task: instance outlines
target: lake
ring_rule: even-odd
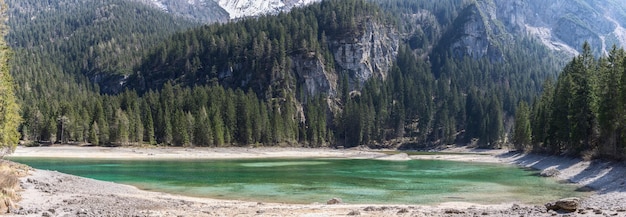
[[[105,160],[46,158],[9,158],[14,161],[26,164],[39,169],[53,170],[74,175],[136,186],[145,190],[164,192],[190,196],[251,201],[295,203],[307,204],[316,202],[323,203],[333,197],[342,198],[345,203],[358,204],[432,204],[444,202],[469,202],[487,204],[493,203],[514,202],[540,204],[559,198],[583,195],[572,185],[559,183],[552,179],[537,176],[537,172],[509,165],[431,160],[392,161],[354,159],[256,159],[234,160]]]

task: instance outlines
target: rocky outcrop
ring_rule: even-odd
[[[531,34],[540,39],[543,44],[553,50],[562,51],[572,55],[577,54],[585,41],[589,42],[597,55],[605,52],[610,49],[613,44],[620,46],[626,45],[626,20],[623,15],[626,11],[626,7],[621,3],[614,1],[583,1],[559,0],[548,1],[540,0],[484,0],[480,2],[493,2],[496,6],[497,20],[501,21],[508,31],[514,34]]]
[[[314,52],[291,56],[292,64],[292,72],[297,76],[299,81],[309,95],[314,96],[320,94],[331,96],[336,94],[337,86],[337,74],[332,71],[326,70],[326,65],[321,57],[320,57]]]
[[[365,81],[371,78],[386,79],[391,67],[397,56],[399,47],[400,37],[397,31],[394,27],[384,25],[374,21],[368,20],[361,23],[364,31],[351,38],[344,38],[340,40],[331,41],[331,47],[338,70],[344,70],[350,73],[350,80],[352,88],[356,85],[361,86]]]
[[[569,212],[574,212],[579,209],[580,203],[580,198],[576,198],[575,197],[571,198],[566,198],[545,204],[545,206],[548,210],[552,210],[557,211],[561,210]]]
[[[543,170],[540,174],[540,176],[545,177],[556,177],[560,175],[560,171],[558,169],[554,168],[550,168]]]
[[[324,61],[323,55],[315,52],[298,52],[290,56],[291,62],[291,71],[296,77],[299,83],[309,96],[314,96],[320,94],[332,97],[337,95],[338,80],[341,73],[347,72],[351,91],[361,87],[364,82],[371,78],[386,79],[391,67],[396,59],[399,47],[400,37],[396,29],[392,27],[385,26],[374,21],[368,21],[363,22],[364,29],[352,37],[342,37],[341,39],[331,40],[328,42],[333,56],[334,68]]]
[[[454,27],[447,35],[448,39],[443,39],[449,41],[449,53],[454,57],[459,59],[467,57],[478,59],[485,57],[492,61],[499,61],[503,60],[503,55],[501,50],[496,44],[495,35],[503,33],[493,21],[492,17],[495,17],[495,10],[491,4],[471,4],[464,9],[456,19],[454,23]]]

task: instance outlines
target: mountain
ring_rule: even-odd
[[[19,18],[10,22],[14,29],[8,39],[17,52],[13,73],[20,84],[17,93],[27,105],[23,112],[26,121],[22,130],[24,138],[38,140],[62,140],[110,144],[141,142],[182,145],[282,144],[316,146],[340,145],[348,147],[361,145],[414,148],[418,146],[456,143],[473,144],[485,147],[497,147],[507,142],[518,102],[531,102],[542,91],[545,78],[554,77],[571,55],[567,50],[545,45],[548,41],[533,34],[534,27],[544,25],[556,34],[548,42],[578,47],[558,32],[583,32],[592,28],[567,25],[567,12],[561,11],[554,22],[549,10],[541,13],[539,1],[519,1],[512,5],[500,0],[450,0],[428,1],[400,0],[330,0],[312,3],[305,1],[277,1],[266,4],[254,1],[145,1],[113,0],[76,4],[62,0],[41,3],[11,2],[18,7],[10,13]],[[200,25],[203,19],[193,15],[204,10],[211,11],[210,20],[229,12],[228,19],[241,15],[270,14],[274,15],[241,18],[212,25]],[[590,1],[575,1],[574,11],[585,10]],[[619,22],[619,12],[603,14]],[[67,13],[57,12],[65,6],[71,6]],[[620,28],[616,23],[613,33],[618,36]],[[62,130],[68,120],[69,131]]]
[[[270,14],[277,14],[280,12],[287,12],[296,7],[301,7],[321,0],[265,0],[261,1],[255,0],[191,0],[187,1],[173,0],[137,0],[161,9],[162,10],[173,14],[177,16],[181,16],[205,23],[222,22],[232,19],[238,19],[247,17],[251,17]]]
[[[297,86],[313,96],[320,94],[336,96],[339,77],[339,72],[349,72],[350,87],[362,86],[369,78],[386,79],[398,53],[400,38],[398,31],[380,16],[374,18],[364,14],[360,11],[348,13],[341,17],[329,18],[341,12],[330,8],[327,13],[321,10],[326,4],[319,5],[304,10],[296,9],[290,13],[271,17],[246,20],[223,26],[206,26],[178,34],[155,48],[143,64],[138,67],[127,83],[127,87],[140,90],[157,89],[165,83],[170,82],[189,85],[208,84],[215,82],[230,88],[252,89],[263,95],[273,95],[265,92],[284,81],[275,77],[293,77],[296,83],[279,88],[280,91],[292,85]],[[307,18],[298,21],[298,17]]]
[[[255,16],[267,14],[276,14],[280,12],[286,12],[290,11],[293,7],[301,7],[315,2],[319,2],[321,0],[269,0],[265,1],[245,0],[218,0],[219,5],[226,10],[229,14],[231,19],[243,18],[244,17]]]
[[[476,0],[481,15],[490,25],[491,32],[496,35],[506,33],[511,37],[523,34],[529,34],[539,38],[544,45],[552,50],[563,52],[571,56],[578,54],[582,49],[581,45],[586,41],[590,43],[596,55],[605,54],[614,44],[620,47],[626,45],[626,6],[622,1],[614,0],[601,1],[595,0],[556,0],[552,1],[532,0]]]
[[[59,0],[51,1],[26,1],[8,0],[10,18],[8,22],[11,30],[6,39],[16,53],[13,59],[13,73],[20,84],[29,84],[33,87],[48,86],[52,83],[88,79],[98,84],[102,84],[103,91],[120,91],[108,89],[120,86],[110,84],[119,82],[124,75],[130,73],[132,67],[140,61],[145,52],[152,46],[171,34],[200,24],[185,19],[174,17],[164,12],[137,2],[124,0],[80,1]],[[35,74],[42,80],[25,76]],[[37,82],[45,82],[48,84],[33,84]],[[64,80],[56,80],[63,76]],[[88,86],[93,84],[82,84]]]
[[[178,17],[180,17],[202,23],[226,22],[230,19],[229,12],[214,0],[190,0],[186,1],[176,0],[135,0],[154,7]]]

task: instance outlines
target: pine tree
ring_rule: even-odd
[[[4,23],[7,18],[7,14],[6,12],[7,6],[3,0],[0,0],[0,71],[0,157],[4,154],[13,152],[18,142],[20,136],[18,131],[18,127],[21,121],[21,117],[19,113],[19,108],[14,93],[14,85],[13,80],[9,72],[10,70],[9,61],[12,52],[3,37],[8,33],[8,26]]]
[[[548,141],[547,140],[549,133],[551,117],[553,96],[555,91],[553,82],[551,79],[547,79],[544,83],[543,88],[543,93],[541,97],[534,102],[531,118],[532,133],[533,151],[540,152],[544,152]]]
[[[171,145],[173,140],[173,131],[171,113],[170,109],[166,106],[161,113],[161,114],[165,115],[163,117],[163,134],[161,135],[162,139],[161,138],[161,143],[163,143],[166,145]]]
[[[513,135],[513,142],[515,146],[518,150],[530,150],[531,146],[531,133],[530,114],[529,107],[526,102],[522,101],[516,110],[515,119],[515,123]]]
[[[144,101],[143,110],[144,108],[145,114],[145,119],[146,119],[144,128],[145,140],[148,144],[153,145],[157,144],[156,143],[156,139],[155,134],[154,123],[151,110],[152,110],[150,106]]]
[[[123,145],[128,143],[129,139],[130,132],[129,131],[129,121],[128,117],[126,113],[120,109],[118,109],[115,114],[116,126],[115,138],[113,142],[115,142]]]
[[[619,89],[621,80],[619,76],[624,69],[623,64],[625,56],[623,49],[618,50],[616,46],[614,45],[607,58],[600,61],[601,69],[599,83],[599,91],[598,120],[602,138],[600,150],[602,155],[609,156],[614,158],[619,157],[618,146],[621,125],[619,117],[621,112],[620,108]]]
[[[592,89],[589,64],[593,64],[593,60],[588,60],[587,58],[593,59],[593,56],[589,57],[591,51],[588,46],[584,47],[583,55],[573,62],[572,85],[571,92],[572,90],[571,106],[569,111],[569,115],[571,118],[570,139],[569,144],[573,153],[578,154],[585,150],[591,150],[594,135],[593,134],[596,120],[592,109],[593,103]]]
[[[100,144],[99,139],[99,131],[97,122],[93,122],[93,123],[90,128],[89,133],[89,135],[88,142],[94,145],[98,145]]]
[[[190,144],[190,140],[188,130],[188,122],[186,114],[181,110],[179,110],[175,112],[173,117],[171,127],[172,125],[172,144],[176,146],[186,146]]]
[[[193,144],[200,146],[210,146],[214,143],[213,138],[213,134],[209,117],[205,107],[202,107],[198,113],[196,119],[194,129]]]
[[[225,141],[226,133],[223,119],[220,112],[218,111],[214,111],[212,116],[211,121],[213,128],[214,131],[213,136],[214,141],[213,144],[215,146],[221,146],[225,144]]]

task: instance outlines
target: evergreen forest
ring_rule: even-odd
[[[9,0],[11,19],[7,41],[14,51],[11,73],[14,77],[22,122],[19,128],[20,138],[30,144],[51,143],[70,143],[99,145],[254,146],[350,147],[361,146],[418,149],[449,144],[467,144],[478,147],[497,148],[513,143],[521,149],[578,155],[594,150],[602,156],[620,157],[624,152],[620,109],[621,85],[609,82],[623,79],[623,50],[614,49],[609,56],[596,59],[587,51],[567,64],[560,54],[548,49],[531,36],[507,37],[496,35],[491,43],[499,50],[498,58],[461,56],[447,49],[467,18],[476,15],[474,1],[452,0],[430,1],[388,0],[329,0],[283,13],[214,24],[198,24],[131,1],[112,0],[84,2],[65,13],[58,13],[68,5],[60,1],[34,2]],[[384,79],[374,77],[363,82],[356,82],[355,73],[344,69],[337,62],[336,45],[361,37],[370,25],[381,26],[398,37],[397,53]],[[337,87],[315,93],[307,90],[306,78],[292,71],[303,59],[316,61]],[[26,10],[37,7],[50,8],[42,13]],[[430,15],[417,15],[430,10]],[[555,77],[565,65],[560,77]]]
[[[518,149],[543,153],[581,156],[588,159],[599,157],[614,159],[624,159],[626,155],[626,146],[624,126],[626,115],[624,113],[626,85],[626,55],[625,51],[614,46],[608,54],[599,58],[595,57],[589,44],[585,43],[581,54],[573,58],[565,67],[556,80],[548,79],[544,84],[544,93],[529,106],[525,101],[519,104],[515,119],[514,142]]]

